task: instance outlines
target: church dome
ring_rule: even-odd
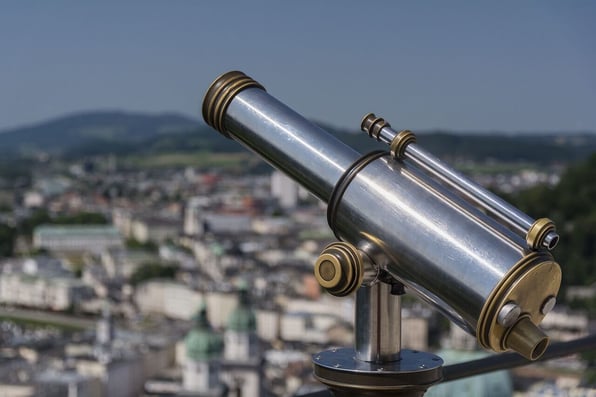
[[[243,332],[251,332],[256,330],[256,317],[252,310],[240,307],[237,307],[231,314],[228,320],[227,328],[234,331]]]
[[[237,308],[233,310],[228,319],[227,325],[227,329],[239,332],[252,332],[256,331],[256,316],[250,305],[248,290],[247,286],[245,284],[240,286],[239,293],[239,300]]]
[[[185,339],[186,354],[188,358],[198,361],[203,361],[219,357],[222,354],[224,346],[222,337],[212,329],[208,321],[206,307],[203,305],[197,314],[194,319],[194,327],[187,335]]]

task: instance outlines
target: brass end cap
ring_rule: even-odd
[[[554,248],[558,241],[558,235],[556,235],[556,230],[555,225],[553,221],[547,218],[540,218],[535,221],[529,229],[526,235],[526,242],[528,246],[532,249],[536,250],[540,248],[544,247],[545,238],[552,232],[555,236],[549,243],[546,248],[550,250]]]
[[[258,88],[265,90],[260,84],[240,71],[231,71],[221,75],[215,79],[208,89],[203,99],[202,106],[202,112],[203,118],[206,123],[220,132],[225,136],[230,138],[229,134],[225,131],[224,122],[224,116],[230,103],[237,94],[243,90],[249,88]]]
[[[407,146],[412,143],[416,143],[416,136],[412,131],[408,130],[402,130],[394,137],[390,145],[390,151],[392,156],[397,159],[403,159],[405,156],[405,151]]]
[[[373,113],[367,113],[363,118],[361,122],[361,130],[367,133],[371,137],[376,138],[374,139],[379,140],[380,131],[386,127],[390,127],[390,124],[382,118],[378,117]]]
[[[479,317],[476,329],[477,340],[481,346],[496,352],[502,352],[508,350],[513,350],[532,361],[541,355],[548,344],[548,338],[539,330],[538,325],[553,306],[561,283],[562,275],[560,267],[549,252],[545,250],[539,250],[528,254],[523,258],[510,270],[493,290],[484,304]],[[520,309],[520,317],[511,323],[504,321],[499,321],[499,316],[510,302],[514,302]]]
[[[507,349],[510,349],[515,351],[527,359],[534,361],[541,357],[544,353],[549,344],[549,339],[540,328],[539,328],[530,320],[529,316],[522,316],[515,325],[512,326],[504,339],[504,344]]]
[[[364,270],[363,259],[357,248],[345,242],[336,242],[327,246],[322,252],[316,262],[314,268],[314,274],[319,284],[331,294],[335,296],[347,296],[361,286],[363,280]]]

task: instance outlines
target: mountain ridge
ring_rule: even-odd
[[[134,153],[148,154],[170,152],[212,151],[217,152],[237,152],[245,150],[242,146],[216,132],[200,121],[174,112],[167,112],[155,114],[114,110],[100,110],[74,113],[39,123],[0,131],[0,154],[4,157],[28,157],[40,153],[73,158],[106,154],[124,155]],[[435,130],[417,132],[419,144],[438,157],[477,160],[495,159],[505,161],[527,161],[537,163],[569,162],[581,159],[596,151],[596,133],[518,133],[504,132],[476,133]],[[327,123],[316,123],[324,129],[361,153],[376,149],[386,149],[386,146],[356,131],[333,127]]]
[[[93,109],[89,110],[75,111],[37,121],[25,123],[21,125],[0,128],[0,134],[15,132],[25,129],[29,129],[61,122],[65,120],[79,120],[83,119],[87,121],[95,117],[113,118],[114,117],[140,117],[144,118],[161,117],[172,117],[181,119],[199,124],[199,120],[175,111],[151,112],[131,111],[119,109],[107,109]]]
[[[196,129],[200,126],[199,122],[188,117],[174,113],[149,114],[111,110],[97,111],[79,112],[22,127],[18,127],[0,131],[0,151],[11,151],[23,154],[33,151],[44,151],[54,154],[61,154],[75,147],[95,141],[130,142],[140,142],[152,137],[179,131]]]

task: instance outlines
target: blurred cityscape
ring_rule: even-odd
[[[556,304],[540,325],[553,343],[596,335],[596,1],[501,1],[497,2],[393,1],[358,2],[222,1],[2,1],[0,24],[0,397],[136,397],[140,396],[329,397],[330,393],[313,375],[312,356],[326,349],[354,346],[354,296],[335,298],[320,286],[312,271],[322,249],[336,240],[327,223],[326,204],[319,201],[233,139],[228,139],[198,120],[203,93],[211,125],[236,121],[219,118],[239,91],[253,85],[242,78],[210,87],[214,78],[229,70],[243,71],[279,99],[361,154],[388,147],[359,129],[364,112],[374,111],[398,129],[412,129],[420,147],[514,205],[533,219],[552,218],[560,238],[552,253],[563,273]],[[480,250],[481,267],[463,265],[453,251],[456,246],[477,247],[476,238],[455,215],[454,233],[446,232],[434,210],[422,214],[405,205],[404,219],[411,215],[424,221],[446,245],[425,244],[410,231],[427,231],[408,226],[408,244],[389,243],[393,252],[404,246],[454,266],[437,277],[443,263],[405,259],[413,271],[393,265],[408,284],[402,297],[402,347],[440,355],[448,365],[489,357],[504,358],[481,348],[474,338],[415,296],[418,275],[438,283],[427,292],[440,297],[456,296],[466,285],[488,293],[484,311],[468,310],[483,298],[455,299],[453,309],[473,321],[490,317],[495,296],[508,295],[499,324],[518,317],[509,292],[516,288],[534,299],[535,291],[507,281],[483,284],[485,263],[493,258],[509,264],[510,255],[496,247],[505,240],[478,238],[492,247]],[[425,396],[596,397],[596,348],[578,354],[431,386]],[[372,210],[363,222],[382,229],[389,222]],[[553,302],[550,293],[539,305],[541,315]],[[427,203],[406,189],[412,203]],[[511,328],[502,337],[508,346]]]
[[[353,342],[353,298],[334,298],[323,292],[313,275],[312,267],[322,247],[335,240],[326,222],[325,206],[281,173],[262,166],[231,171],[217,165],[138,168],[120,165],[118,157],[109,155],[57,161],[40,154],[32,164],[29,180],[3,178],[0,190],[0,241],[3,257],[0,261],[0,396],[243,396],[300,396],[324,389],[312,376],[311,355],[331,346],[350,346]],[[590,357],[576,355],[508,371],[503,371],[436,386],[429,390],[428,396],[594,396],[594,376],[589,369]],[[419,301],[406,295],[403,302],[403,347],[437,353],[449,364],[488,355],[465,333]],[[510,195],[536,185],[550,190],[559,184],[567,164],[546,167],[509,166],[505,172],[474,172],[473,177],[481,184]],[[553,340],[569,340],[596,332],[594,314],[588,307],[560,305],[541,324]],[[562,301],[593,300],[596,295],[596,284],[567,286]],[[486,169],[486,164],[470,161],[459,163],[465,170]]]

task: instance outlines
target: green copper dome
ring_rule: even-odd
[[[237,308],[231,313],[228,319],[227,328],[234,331],[241,332],[252,332],[256,331],[256,318],[255,314],[251,308],[247,285],[243,283],[240,287],[239,292],[239,300]]]
[[[199,361],[203,361],[219,357],[223,351],[224,346],[222,337],[213,330],[210,325],[207,318],[207,313],[205,305],[202,305],[194,319],[194,327],[187,335],[185,339],[186,353],[187,357]]]

